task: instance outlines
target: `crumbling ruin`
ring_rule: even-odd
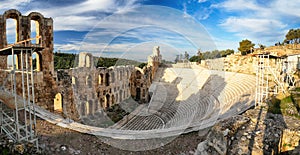
[[[53,46],[53,20],[50,18],[45,18],[41,13],[33,12],[26,16],[22,15],[18,10],[9,10],[0,16],[0,49],[5,48],[10,46],[7,41],[6,20],[10,18],[16,20],[16,44],[28,44],[40,47],[42,51],[35,51],[33,56],[30,57],[31,60],[35,59],[36,64],[29,64],[34,66],[34,73],[35,103],[43,108],[52,112],[56,111],[69,118],[77,120],[88,115],[92,115],[96,112],[111,106],[131,97],[139,103],[145,103],[149,101],[148,91],[155,73],[161,60],[161,56],[159,52],[149,57],[150,64],[142,69],[132,66],[116,66],[108,68],[95,68],[93,57],[90,53],[80,53],[78,59],[78,66],[70,69],[54,71]],[[0,58],[0,84],[3,85],[5,80],[8,79],[8,74],[6,71],[10,67],[8,63],[13,57],[6,55],[1,55]],[[16,60],[16,70],[20,70],[21,55],[17,53],[14,57]],[[36,21],[36,36],[31,36],[31,20]],[[18,95],[22,96],[21,87],[21,78],[17,75],[17,91]],[[12,84],[8,83],[6,87],[8,87]]]

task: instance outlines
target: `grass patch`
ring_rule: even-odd
[[[270,100],[272,101],[268,103],[268,112],[276,114],[280,114],[288,116],[292,116],[300,119],[300,117],[297,106],[295,106],[295,102],[292,95],[291,95],[279,100],[281,99],[275,98],[275,97]]]

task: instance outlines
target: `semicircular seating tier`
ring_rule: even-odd
[[[62,117],[45,110],[42,107],[34,106],[38,116],[50,122],[62,127],[85,133],[102,136],[121,139],[144,139],[168,137],[213,126],[218,121],[240,113],[254,105],[255,89],[255,76],[245,74],[230,72],[217,71],[205,69],[198,66],[194,66],[191,68],[159,68],[150,89],[153,94],[149,103],[139,110],[134,112],[136,114],[124,123],[107,128],[103,128],[85,125]],[[2,89],[0,92],[0,100],[14,102],[10,98],[10,93]]]

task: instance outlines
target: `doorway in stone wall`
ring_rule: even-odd
[[[54,104],[54,111],[57,111],[62,112],[63,107],[62,102],[62,95],[59,93],[55,95]]]

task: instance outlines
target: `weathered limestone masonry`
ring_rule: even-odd
[[[159,48],[160,48],[159,46],[155,46],[153,49],[153,51],[152,55],[148,56],[148,66],[152,66],[153,67],[152,72],[152,80],[155,76],[155,74],[162,60],[162,56],[161,56]]]
[[[35,12],[30,13],[28,16],[24,16],[18,11],[13,9],[11,10],[5,11],[3,15],[0,15],[0,48],[4,48],[8,46],[6,27],[6,23],[7,19],[14,19],[16,22],[16,38],[15,42],[19,44],[26,44],[30,43],[31,46],[35,46],[42,47],[44,50],[34,52],[36,56],[36,62],[35,83],[35,93],[36,97],[35,100],[38,105],[42,105],[46,108],[49,109],[53,108],[53,100],[55,93],[55,84],[52,76],[54,72],[53,51],[53,20],[50,18],[46,18],[39,13]],[[9,69],[7,58],[9,57],[5,56],[0,56],[0,61],[1,77],[0,81],[1,83],[5,80],[10,79],[7,77],[8,73],[4,70]],[[36,21],[36,36],[31,36],[31,21]],[[17,74],[17,92],[21,95],[21,82],[20,74]],[[16,56],[16,70],[20,69],[19,65],[21,61],[21,57],[20,54]],[[34,37],[35,43],[29,40]],[[7,84],[9,86],[9,80]]]
[[[150,63],[142,69],[132,66],[121,66],[106,68],[95,68],[93,57],[90,53],[79,53],[78,67],[70,69],[54,71],[53,46],[53,20],[50,18],[45,18],[40,13],[32,12],[27,16],[23,16],[18,10],[7,10],[3,15],[0,15],[0,48],[4,48],[8,46],[6,31],[6,19],[13,18],[16,22],[16,43],[23,44],[28,43],[31,38],[36,38],[34,43],[30,42],[30,46],[36,46],[44,48],[39,52],[35,52],[36,61],[34,74],[35,103],[47,110],[52,112],[57,111],[61,113],[65,116],[75,120],[100,112],[106,108],[119,103],[131,97],[139,103],[144,103],[150,101],[148,90],[152,82],[152,80],[161,60],[161,56],[159,52],[159,47],[156,47],[153,55],[148,58]],[[5,85],[6,89],[10,89],[12,80],[9,74],[8,56],[0,56],[0,86]],[[21,97],[21,76],[18,72],[16,75],[17,87],[17,92]],[[36,21],[36,36],[31,36],[31,20]],[[21,55],[16,55],[16,68],[19,69],[18,67],[21,62]]]
[[[262,53],[269,53],[270,55],[270,66],[274,67],[274,68],[283,61],[287,61],[286,57],[293,55],[298,55],[300,52],[300,44],[295,44],[293,45],[272,46],[264,49],[255,49],[253,53],[245,56],[243,56],[239,53],[233,54],[228,56],[224,58],[220,58],[211,60],[208,60],[202,61],[201,65],[208,67],[211,69],[214,69],[227,71],[244,73],[251,74],[255,74],[256,72],[256,66],[258,63],[258,59],[255,55]]]
[[[152,81],[152,66],[147,66],[142,69],[132,66],[117,66],[106,68],[101,67],[96,69],[93,64],[94,60],[92,55],[88,53],[80,53],[78,67],[68,70],[61,70],[57,71],[57,80],[59,93],[56,96],[54,104],[54,109],[62,112],[68,117],[77,120],[81,118],[93,115],[97,112],[101,113],[103,109],[110,107],[115,104],[118,104],[131,97],[139,103],[144,103],[149,101],[148,91]]]

